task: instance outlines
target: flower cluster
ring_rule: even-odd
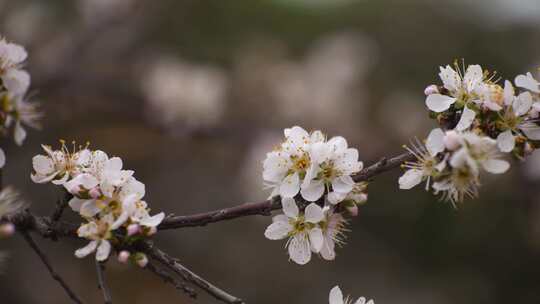
[[[347,297],[345,299],[341,290],[338,286],[336,286],[330,291],[329,298],[329,304],[352,304],[352,300]],[[366,298],[360,296],[354,304],[374,304],[374,300],[366,300]]]
[[[500,155],[496,141],[486,136],[481,136],[470,131],[462,132],[451,130],[445,132],[438,128],[431,131],[426,141],[425,145],[419,142],[405,148],[417,158],[415,162],[406,162],[403,166],[409,169],[399,178],[399,185],[401,189],[410,189],[426,180],[426,190],[433,189],[435,194],[442,193],[442,197],[454,203],[462,201],[465,196],[475,197],[478,192],[480,172],[484,171],[494,174],[500,174],[506,172],[510,166],[507,161],[499,159]]]
[[[506,79],[503,86],[499,85],[493,74],[483,70],[478,64],[460,68],[456,62],[453,69],[450,65],[440,68],[440,76],[443,86],[431,85],[426,88],[426,105],[443,129],[433,129],[426,141],[425,146],[418,142],[407,149],[418,159],[414,162],[408,162],[403,165],[408,169],[399,180],[400,189],[409,189],[426,180],[426,191],[431,187],[435,193],[442,193],[444,198],[454,203],[461,201],[467,196],[476,196],[478,192],[480,174],[482,170],[494,174],[500,174],[508,171],[509,163],[500,159],[502,153],[511,153],[520,160],[540,146],[540,83],[530,74],[517,76],[513,84]],[[522,88],[521,92],[516,92],[515,87]]]
[[[296,126],[284,131],[285,141],[273,151],[268,153],[263,165],[263,178],[267,186],[273,190],[271,197],[280,195],[284,214],[273,217],[273,223],[265,230],[265,235],[268,239],[277,240],[289,238],[287,244],[290,258],[298,264],[303,265],[310,261],[312,252],[320,254],[325,260],[333,260],[335,256],[335,245],[343,242],[343,234],[346,229],[346,221],[344,215],[348,214],[353,216],[357,214],[357,205],[363,203],[367,200],[366,188],[368,184],[355,182],[352,176],[363,168],[363,163],[358,161],[358,150],[349,147],[344,137],[334,137],[328,140],[321,131],[315,131],[310,134],[301,127]]]
[[[470,130],[480,135],[487,136],[496,140],[499,150],[506,153],[512,152],[516,157],[521,158],[525,157],[534,149],[540,146],[540,127],[539,123],[540,101],[540,83],[529,73],[515,77],[514,86],[509,80],[504,81],[504,86],[498,84],[488,72],[484,72],[479,65],[472,65],[467,67],[463,73],[456,64],[455,69],[449,66],[441,67],[439,75],[443,83],[442,86],[431,85],[426,90],[426,106],[432,111],[434,116],[445,129],[454,129],[458,131],[465,131]],[[517,93],[515,87],[521,88],[521,92]]]
[[[22,145],[27,135],[23,125],[27,125],[35,128],[39,128],[39,121],[41,115],[37,108],[37,104],[28,101],[27,93],[30,85],[30,76],[26,71],[22,69],[22,65],[27,57],[27,52],[22,46],[8,42],[4,39],[0,37],[0,133],[4,136],[13,136],[14,140],[18,145]],[[3,167],[5,160],[4,152],[0,150],[0,167]]]
[[[64,187],[73,196],[68,205],[86,221],[78,230],[78,236],[90,240],[88,245],[76,251],[75,255],[80,258],[95,252],[97,261],[107,260],[113,243],[117,249],[130,244],[139,239],[153,235],[164,217],[164,212],[151,216],[146,202],[142,200],[145,194],[145,185],[134,178],[134,171],[122,169],[123,165],[122,160],[118,157],[109,157],[105,152],[97,150],[93,151],[83,147],[75,148],[70,152],[63,142],[61,150],[53,150],[48,146],[42,146],[47,155],[38,155],[33,158],[33,164],[34,172],[31,177],[34,182],[39,183],[51,182]],[[140,260],[146,260],[145,256],[140,253],[133,255],[134,261],[141,265]],[[118,260],[127,261],[126,252],[123,250]]]

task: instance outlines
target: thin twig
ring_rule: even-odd
[[[104,264],[96,260],[96,268],[98,283],[98,288],[102,291],[104,299],[104,303],[107,304],[112,304],[112,299],[107,284],[106,286],[105,278],[104,274],[105,268]]]
[[[278,196],[271,199],[257,203],[247,203],[232,207],[188,216],[175,216],[166,218],[159,227],[160,230],[171,229],[175,229],[183,227],[204,226],[211,223],[252,215],[271,215],[271,211],[276,210],[281,208],[281,204]],[[385,158],[362,170],[353,177],[355,182],[367,181],[379,174],[398,167],[406,161],[412,160],[415,156],[408,152],[389,159]]]
[[[78,303],[81,304],[82,302],[76,295],[63,279],[54,269],[50,263],[48,258],[41,250],[35,242],[27,231],[21,231],[21,233],[24,238],[29,245],[39,257],[50,273],[53,279],[57,281],[62,287],[74,303]]]
[[[177,279],[166,271],[157,267],[150,260],[145,268],[153,273],[162,279],[165,283],[169,283],[173,285],[177,290],[180,290],[187,294],[190,298],[197,299],[197,294],[194,289],[188,286],[181,280]]]
[[[166,253],[155,247],[147,244],[145,251],[149,257],[159,262],[170,270],[179,275],[185,280],[195,285],[204,290],[215,298],[225,303],[234,304],[243,304],[244,301],[222,290],[199,276],[178,262],[178,260],[171,257]]]

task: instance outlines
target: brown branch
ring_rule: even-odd
[[[204,290],[216,299],[228,304],[244,304],[243,300],[229,294],[199,276],[184,266],[176,259],[171,257],[167,254],[159,249],[147,243],[146,242],[144,252],[151,258],[157,261],[171,271],[182,277],[184,280],[193,284]]]
[[[271,215],[271,211],[276,210],[281,208],[281,203],[279,197],[274,197],[272,199],[257,203],[246,203],[234,207],[186,216],[175,216],[166,218],[159,227],[160,230],[181,228],[182,227],[204,226],[210,223],[233,219],[246,216],[255,215]],[[403,163],[414,159],[414,156],[408,152],[389,159],[384,158],[372,165],[362,170],[357,174],[353,178],[355,182],[367,181],[379,174],[398,167]]]
[[[413,154],[409,152],[407,152],[388,159],[384,157],[374,164],[362,170],[353,177],[355,182],[369,181],[374,177],[379,174],[393,169],[398,167],[405,162],[414,160],[415,158]]]
[[[177,290],[180,290],[187,294],[190,298],[197,299],[197,294],[194,289],[188,286],[181,280],[177,279],[166,271],[157,267],[150,260],[145,268],[153,273],[157,276],[161,278],[165,283],[169,283],[173,285]]]
[[[69,193],[63,189],[62,189],[59,197],[56,203],[56,207],[52,215],[51,216],[51,221],[53,225],[58,222],[61,218],[66,207],[67,207],[68,203],[71,198],[72,197],[70,193]]]
[[[82,302],[76,295],[63,279],[54,269],[49,261],[48,257],[44,254],[35,242],[27,231],[21,231],[21,233],[24,238],[29,245],[39,257],[48,270],[51,275],[53,279],[57,281],[65,291],[74,303],[82,304]]]
[[[29,210],[24,210],[24,211],[13,214],[4,219],[14,224],[18,231],[34,231],[42,237],[57,240],[58,237],[64,237],[77,238],[77,232],[78,225],[59,221],[54,223],[53,223],[51,219],[47,217],[34,216]]]
[[[105,268],[104,264],[96,260],[96,268],[98,283],[98,288],[102,291],[104,299],[104,303],[107,304],[112,304],[112,299],[110,293],[110,291],[106,283],[104,274]]]
[[[273,210],[281,209],[281,203],[278,196],[266,201],[257,203],[247,203],[229,208],[186,216],[174,216],[166,218],[159,227],[159,229],[173,229],[185,227],[202,226],[211,223],[238,218],[251,215],[262,215],[269,216]],[[60,221],[62,211],[55,212],[52,217],[40,217],[32,215],[29,211],[25,211],[12,215],[5,219],[15,224],[18,230],[27,238],[29,231],[34,231],[43,237],[55,240],[59,237],[70,237],[77,238],[77,225]],[[176,259],[171,257],[148,243],[144,243],[142,250],[151,258],[157,261],[170,271],[180,276],[184,280],[198,286],[217,299],[226,303],[239,304],[244,302],[220,289],[194,273],[184,266]],[[370,166],[365,168],[353,177],[356,182],[369,181],[379,174],[398,167],[403,163],[414,159],[413,155],[408,152],[389,159],[384,158]],[[196,296],[194,291],[180,282],[167,272],[149,264],[148,269],[160,277],[166,282],[173,284],[177,289],[181,289],[192,297]],[[69,294],[69,289],[65,283],[54,271],[43,254],[31,239],[26,239],[38,254],[55,279],[59,281]],[[110,296],[105,286],[101,267],[98,263],[98,280],[104,293],[105,303],[111,303]],[[82,303],[78,300],[73,300],[77,303]],[[78,299],[73,295],[72,299]]]

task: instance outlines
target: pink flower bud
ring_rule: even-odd
[[[358,214],[358,206],[354,205],[352,206],[346,207],[347,211],[349,212],[351,216],[356,217]]]
[[[139,267],[143,268],[148,264],[148,260],[146,255],[141,253],[137,255],[137,259],[136,262]]]
[[[118,255],[118,261],[121,263],[126,264],[128,261],[130,256],[130,252],[126,251],[127,250],[122,250]]]
[[[424,91],[424,94],[427,96],[434,94],[440,93],[439,92],[438,87],[436,85],[432,84],[432,85],[427,86]]]
[[[155,227],[150,227],[147,232],[147,236],[149,236],[153,235],[157,233],[157,228]]]
[[[94,199],[100,198],[101,194],[100,190],[96,187],[89,190],[89,196]]]
[[[127,228],[127,234],[128,236],[132,236],[139,233],[140,231],[140,226],[137,224],[130,224]]]
[[[5,223],[0,225],[0,237],[4,238],[11,237],[15,232],[15,226],[11,223]]]
[[[457,150],[461,145],[460,138],[459,134],[456,131],[452,130],[451,131],[447,131],[443,140],[445,146],[448,150],[453,151]]]

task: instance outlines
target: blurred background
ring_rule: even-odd
[[[49,215],[59,194],[52,185],[35,185],[29,180],[32,156],[40,152],[40,143],[56,144],[59,138],[91,143],[91,147],[124,158],[125,167],[136,170],[136,177],[147,185],[147,201],[154,210],[180,215],[201,212],[267,198],[268,193],[262,190],[261,163],[266,153],[281,140],[283,128],[295,125],[323,130],[329,135],[344,135],[366,163],[403,152],[400,146],[416,136],[424,138],[435,123],[428,118],[422,89],[438,80],[438,67],[459,58],[495,71],[504,79],[512,79],[517,74],[536,70],[540,63],[540,6],[536,0],[433,1],[363,0],[186,0],[94,0],[60,1],[0,0],[0,34],[27,47],[30,55],[26,68],[31,72],[36,97],[46,113],[42,132],[32,131],[23,147],[8,146],[5,181],[21,189],[37,214]],[[283,242],[269,241],[262,236],[270,217],[251,217],[202,227],[160,232],[155,239],[156,244],[213,283],[251,303],[327,303],[329,289],[338,283],[347,294],[372,298],[379,304],[423,304],[540,303],[540,152],[525,162],[514,162],[511,173],[484,181],[480,199],[467,201],[456,210],[421,189],[397,191],[398,170],[385,174],[370,186],[370,199],[352,222],[347,245],[339,250],[336,262],[315,259],[303,268],[288,261]],[[0,303],[48,304],[69,303],[67,297],[19,235],[0,243],[0,249],[9,254],[0,276]],[[111,260],[106,273],[116,303],[217,303],[201,291],[199,302],[194,302],[150,273]],[[92,258],[77,260],[72,253],[86,242],[73,239],[55,243],[35,237],[59,271],[87,303],[102,303]],[[71,211],[65,219],[77,221]]]

